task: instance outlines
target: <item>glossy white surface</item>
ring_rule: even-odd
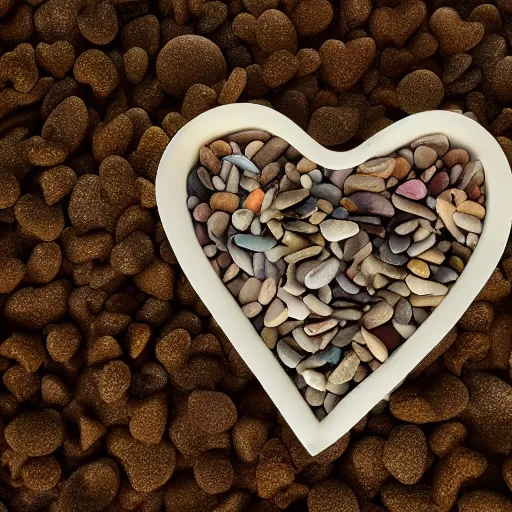
[[[459,114],[443,111],[432,111],[409,116],[377,134],[353,150],[342,153],[329,150],[321,146],[288,118],[271,109],[253,104],[233,104],[210,110],[191,121],[174,136],[161,159],[156,180],[156,191],[159,213],[166,233],[179,262],[191,283],[230,340],[262,385],[308,452],[314,455],[325,449],[348,431],[374,406],[403,381],[408,374],[440,341],[463,314],[496,267],[507,240],[512,218],[512,178],[507,159],[493,136],[477,123]],[[444,301],[414,334],[379,368],[347,395],[323,421],[319,422],[275,357],[262,340],[227,289],[215,273],[197,241],[186,202],[186,178],[192,167],[197,163],[199,150],[202,145],[223,136],[244,129],[263,129],[283,138],[308,158],[320,165],[332,169],[351,168],[373,157],[384,156],[424,135],[439,132],[447,135],[453,146],[463,147],[482,162],[486,175],[487,213],[480,241],[468,265]]]

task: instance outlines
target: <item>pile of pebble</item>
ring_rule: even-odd
[[[248,130],[229,135],[202,147],[199,152],[199,164],[188,176],[188,202],[198,239],[213,267],[269,348],[275,352],[320,420],[333,409],[345,394],[379,367],[395,349],[408,339],[442,301],[463,270],[478,242],[485,214],[484,171],[480,161],[472,159],[464,148],[451,148],[449,139],[443,134],[426,135],[390,155],[366,161],[355,169],[333,170],[323,168],[305,157],[281,138],[261,130]]]

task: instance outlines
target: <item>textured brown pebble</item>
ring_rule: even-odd
[[[21,471],[21,475],[24,483],[28,488],[34,491],[45,491],[51,489],[59,482],[61,475],[61,468],[59,463],[52,455],[43,457],[31,459],[24,464]]]
[[[61,363],[70,360],[79,348],[81,341],[81,334],[77,327],[71,323],[63,323],[61,324],[49,325],[45,328],[46,338],[46,347],[53,360]]]
[[[197,483],[203,490],[209,494],[220,494],[225,492],[231,488],[234,480],[234,471],[228,457],[223,453],[219,451],[209,451],[200,455],[196,460],[194,464],[194,475]]]
[[[475,362],[476,364],[486,356],[489,350],[490,344],[490,339],[486,332],[471,332],[467,331],[460,334],[457,338],[456,342],[444,353],[443,357],[446,368],[459,377],[466,362]]]
[[[148,55],[144,49],[137,47],[133,47],[124,53],[123,58],[123,66],[126,78],[130,83],[137,84],[143,80],[146,74],[149,64],[149,59]]]
[[[372,499],[378,494],[383,484],[391,476],[383,462],[383,453],[385,441],[379,437],[373,436],[368,436],[354,442],[349,449],[347,456],[341,470],[345,476],[347,482],[352,488],[358,497],[368,499]]]
[[[90,85],[94,94],[100,98],[106,98],[114,91],[118,84],[119,80],[118,72],[113,62],[106,54],[99,50],[95,49],[91,49],[85,51],[76,59],[73,70],[74,77],[78,82]]]
[[[333,18],[333,8],[331,4],[328,0],[305,0],[307,1],[300,2],[292,13],[292,20],[296,29],[300,37],[316,35],[322,32],[329,26]]]
[[[294,55],[297,50],[297,36],[295,28],[289,18],[282,12],[276,9],[268,9],[258,17],[256,27],[256,37],[258,46],[266,53],[271,54],[279,50],[286,50]]]
[[[508,497],[491,490],[482,489],[465,493],[457,502],[458,512],[512,512],[512,502]]]
[[[49,205],[53,205],[68,195],[72,190],[77,180],[77,175],[70,167],[62,165],[43,170],[37,177],[45,202]]]
[[[166,488],[164,498],[166,512],[191,512],[203,510],[214,510],[218,500],[216,496],[210,495],[200,488],[192,475],[186,473],[178,476],[170,481]]]
[[[108,453],[117,459],[127,474],[131,485],[136,490],[142,492],[150,492],[165,484],[170,479],[174,472],[176,461],[176,453],[174,447],[168,441],[163,441],[158,444],[146,444],[136,440],[123,428],[115,427],[109,432],[107,440]]]
[[[40,42],[35,49],[35,56],[37,64],[53,76],[58,79],[64,78],[73,65],[75,60],[75,52],[73,46],[67,41],[58,41],[52,44],[48,44],[44,42]]]
[[[214,434],[224,432],[232,428],[236,421],[237,417],[237,411],[235,406],[230,397],[224,393],[215,391],[195,391],[190,394],[188,401],[188,408],[191,421],[195,423],[199,429],[210,434]]]
[[[437,108],[443,99],[444,95],[444,88],[442,82],[436,74],[428,70],[422,70],[412,71],[400,81],[397,87],[398,100],[401,109],[408,114],[412,114],[428,110],[432,110]]]
[[[174,296],[174,290],[175,272],[172,266],[160,259],[155,259],[152,263],[139,273],[137,275],[134,279],[134,281],[138,288],[144,292],[160,300],[166,301],[171,300]]]
[[[109,506],[113,501],[118,493],[121,481],[119,468],[117,464],[113,459],[107,458],[99,458],[99,459],[83,464],[74,471],[64,483],[55,505],[56,512],[63,512],[67,510],[75,510],[78,512],[99,512]]]
[[[7,320],[24,327],[35,329],[40,329],[49,323],[55,322],[59,320],[66,314],[69,289],[69,282],[64,280],[60,280],[39,288],[26,287],[19,290],[9,297],[6,303],[4,313]]]
[[[220,49],[211,41],[201,36],[193,35],[183,35],[175,38],[168,42],[159,53],[156,65],[156,70],[159,81],[166,92],[172,96],[177,97],[183,96],[189,87],[194,84],[214,85],[226,77],[226,63]]]
[[[41,393],[42,401],[45,405],[53,407],[64,407],[71,401],[72,395],[70,390],[64,382],[58,376],[47,374],[41,379]]]
[[[36,371],[44,361],[45,357],[45,351],[39,336],[32,334],[15,332],[0,345],[0,355],[8,359],[14,359],[24,367],[26,371],[31,373]]]
[[[422,477],[426,467],[428,451],[427,442],[424,433],[419,427],[412,425],[401,425],[394,428],[385,442],[383,450],[383,462],[386,467],[395,478],[402,483],[410,485],[417,483]]]
[[[466,408],[469,398],[468,390],[462,381],[453,375],[445,373],[433,377],[420,388],[412,384],[403,386],[392,394],[390,400],[390,410],[395,417],[403,421],[420,424],[446,420],[455,417]]]
[[[332,107],[326,106],[318,109],[312,114],[307,130],[310,135],[321,144],[325,146],[332,146],[344,143],[350,139],[356,133],[360,120],[360,115],[358,109],[347,107]]]
[[[122,274],[135,275],[145,268],[154,259],[154,251],[151,239],[144,233],[140,231],[136,231],[130,235],[114,247],[111,254],[110,259],[113,268]]]
[[[464,425],[456,420],[438,425],[431,433],[428,440],[429,446],[433,453],[440,458],[446,455],[457,446],[462,445],[467,437],[467,431]]]
[[[40,384],[40,378],[37,372],[29,373],[22,365],[11,365],[4,373],[2,379],[4,385],[18,402],[23,402],[28,400],[39,390]]]
[[[113,361],[106,364],[97,376],[97,383],[100,396],[103,401],[107,403],[112,403],[119,399],[129,387],[131,379],[131,374],[130,369],[123,361]]]
[[[128,147],[132,140],[133,134],[133,124],[130,118],[124,114],[121,114],[112,120],[99,126],[95,131],[92,138],[92,144],[93,156],[99,163],[112,155],[124,155]]]
[[[82,35],[89,41],[96,45],[105,45],[109,43],[116,37],[118,30],[118,20],[115,8],[112,4],[106,1],[101,1],[97,3],[88,5],[80,11],[77,18],[78,26]]]
[[[217,211],[222,211],[232,213],[237,209],[239,205],[240,199],[237,195],[229,192],[217,192],[212,195],[210,202],[210,206],[212,210]]]
[[[417,512],[440,512],[432,497],[432,490],[430,486],[418,484],[413,486],[405,485],[395,482],[384,484],[381,494],[382,502],[390,512],[409,512],[413,510]]]
[[[41,409],[36,411],[27,411],[22,413],[13,420],[6,426],[4,434],[7,442],[13,450],[31,457],[37,457],[52,454],[61,444],[64,437],[64,427],[63,422],[59,413],[53,409]]]
[[[157,341],[155,349],[156,358],[159,360],[169,373],[172,373],[178,370],[184,366],[188,358],[191,342],[190,334],[185,330],[180,328],[173,330]]]
[[[25,266],[21,260],[15,258],[0,257],[0,268],[2,272],[0,275],[0,293],[4,294],[11,293],[16,288],[23,278],[25,273]]]
[[[14,208],[14,212],[16,219],[24,231],[28,234],[32,235],[41,240],[46,241],[51,241],[56,239],[62,231],[65,225],[65,221],[61,207],[58,205],[48,206],[39,195],[31,194],[26,194],[19,199]]]
[[[331,39],[325,42],[321,47],[319,52],[322,64],[321,69],[322,75],[331,87],[337,92],[341,92],[355,85],[367,70],[375,57],[376,49],[375,42],[370,38],[365,37],[349,41],[345,44],[339,40]]]
[[[242,68],[238,67],[233,70],[223,87],[218,99],[219,105],[234,103],[238,100],[246,85],[247,79],[247,72]]]
[[[464,329],[470,331],[488,331],[493,323],[495,313],[494,312],[494,307],[487,302],[482,301],[478,301],[471,304],[459,321],[459,325]]]
[[[512,454],[512,441],[508,433],[512,420],[511,415],[512,389],[510,385],[496,376],[482,372],[469,372],[462,377],[469,390],[469,403],[459,417],[468,429],[471,442],[473,446],[479,447],[496,454],[508,455]]]
[[[466,481],[475,479],[481,476],[486,469],[488,464],[486,458],[480,454],[465,447],[459,446],[438,462],[434,471],[432,487],[434,502],[443,510],[448,510],[454,505],[460,488]]]
[[[8,172],[2,172],[0,175],[0,190],[2,190],[2,193],[0,197],[0,208],[2,209],[9,208],[15,204],[20,195],[20,187],[18,181],[15,176]]]
[[[185,118],[189,120],[214,107],[217,102],[217,94],[215,90],[203,84],[193,84],[187,91],[183,100],[181,109],[181,113]]]
[[[311,512],[359,512],[360,510],[356,497],[348,485],[335,479],[327,479],[314,485],[311,490],[307,498],[308,510]]]
[[[157,444],[161,441],[166,426],[168,410],[166,395],[159,394],[140,401],[134,406],[129,425],[131,435],[136,439],[144,443]]]
[[[268,57],[263,66],[263,77],[266,84],[272,88],[276,88],[285,84],[295,75],[298,70],[298,61],[296,57],[287,50],[282,49],[275,52]]]
[[[500,269],[496,268],[484,287],[477,296],[475,300],[480,300],[492,302],[498,302],[510,294],[511,288],[512,286],[510,282],[505,279]]]
[[[244,462],[250,463],[256,461],[262,448],[267,440],[267,429],[264,423],[257,419],[248,417],[244,417],[239,419],[233,428],[232,434],[233,448],[238,457]]]

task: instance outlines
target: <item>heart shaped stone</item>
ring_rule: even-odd
[[[427,11],[425,3],[419,0],[408,0],[395,7],[382,7],[374,10],[370,18],[369,25],[371,35],[379,46],[389,42],[401,48],[426,18]]]
[[[427,112],[404,119],[353,150],[345,153],[332,152],[312,141],[301,129],[279,113],[261,106],[240,104],[221,107],[201,115],[185,126],[173,139],[162,157],[156,181],[157,202],[164,228],[183,270],[240,355],[261,383],[299,439],[310,453],[316,454],[337,440],[401,382],[439,343],[473,300],[496,266],[507,239],[512,213],[506,202],[512,191],[510,169],[505,156],[492,136],[479,125],[466,117],[451,112]],[[263,198],[258,207],[266,206],[251,234],[263,233],[265,221],[274,237],[284,240],[266,253],[256,253],[249,259],[255,280],[261,281],[262,304],[270,312],[266,320],[269,325],[286,327],[276,339],[291,357],[290,348],[300,356],[304,346],[318,346],[315,356],[329,346],[334,347],[324,356],[331,365],[338,357],[338,347],[344,353],[343,366],[337,365],[329,386],[340,392],[348,377],[360,383],[337,404],[331,401],[326,406],[331,412],[320,422],[299,391],[216,273],[198,242],[186,200],[187,175],[197,165],[198,149],[221,136],[249,128],[255,133],[271,132],[306,156],[296,165],[297,175],[289,169],[290,191],[304,185],[311,186],[308,201],[320,194],[316,201],[323,209],[302,208],[300,202],[289,207],[293,215],[307,215],[288,219]],[[403,250],[399,242],[369,255],[365,239],[378,240],[390,221],[374,224],[376,215],[366,213],[363,222],[357,210],[341,215],[342,207],[332,203],[340,200],[326,181],[316,183],[315,164],[321,169],[337,169],[332,186],[340,192],[344,179],[363,162],[386,155],[417,140],[441,153],[447,144],[441,137],[424,137],[441,130],[457,147],[471,148],[472,161],[478,157],[484,169],[493,169],[486,177],[486,192],[491,201],[478,244],[455,285],[424,278],[426,271],[442,266],[441,249],[429,245],[433,235],[428,228],[434,221],[431,201],[414,211],[415,200],[392,193],[391,207],[405,213],[397,237],[412,237],[406,257],[414,260],[406,270],[380,258],[393,258],[393,250]],[[462,191],[450,193],[445,190],[437,198],[444,216],[451,211],[454,224],[448,224],[453,233],[480,230],[481,226],[465,217],[467,211],[480,211],[478,207],[457,209],[461,205]],[[361,235],[321,246],[321,224],[332,211],[331,219],[358,223]],[[319,405],[330,376],[320,378],[312,367],[302,378],[310,390],[308,400]],[[410,296],[413,318],[425,321],[414,333],[403,323],[411,317],[402,300],[397,317],[389,320],[390,310],[410,287],[415,291]],[[390,324],[406,341],[379,367],[380,362],[400,338],[390,340],[390,347],[383,342],[387,328],[373,327],[383,321]],[[330,291],[323,286],[317,290],[301,291],[308,275],[308,283],[316,286],[332,275],[334,265],[329,258],[337,258],[340,270]],[[392,286],[375,311],[366,276],[371,276],[376,290]],[[445,288],[452,287],[443,302],[427,317],[414,314],[433,302]],[[279,286],[280,259],[289,267],[294,264],[296,282],[289,278],[284,288]],[[458,176],[464,181],[481,183],[480,166],[469,163],[467,176]],[[299,319],[305,306],[314,313],[315,321],[287,320],[290,310]],[[336,224],[328,228],[328,237],[338,238],[350,232]],[[347,324],[332,338],[332,320]],[[257,296],[251,280],[251,289],[244,290],[244,302]],[[372,169],[382,172],[382,164],[364,164],[365,175]],[[458,256],[452,262],[459,272],[464,261]],[[366,305],[362,310],[353,306],[355,296]],[[326,264],[318,271],[317,258]],[[266,272],[276,274],[266,283]],[[358,317],[364,324],[358,334]],[[415,213],[418,223],[408,223]],[[309,173],[313,173],[310,180],[300,180]],[[317,226],[307,220],[315,215]],[[287,145],[275,159],[286,154]],[[272,300],[275,286],[280,294]],[[355,324],[354,332],[345,330]],[[359,199],[352,203],[359,209]]]
[[[485,28],[480,22],[467,22],[462,20],[455,9],[447,7],[443,7],[436,10],[432,15],[430,19],[430,27],[439,42],[439,48],[442,55],[450,55],[464,52],[476,46],[483,38],[485,32]]]
[[[373,39],[365,37],[349,41],[345,44],[341,41],[332,39],[325,42],[321,47],[319,52],[322,63],[321,68],[322,76],[336,92],[341,92],[350,88],[361,78],[368,69],[374,58],[376,51],[376,47]]]

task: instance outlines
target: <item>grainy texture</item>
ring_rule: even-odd
[[[393,393],[391,410],[385,405],[362,420],[355,431],[315,458],[309,456],[281,420],[270,400],[238,357],[181,272],[155,209],[153,183],[164,147],[187,120],[220,103],[253,101],[277,109],[332,149],[349,149],[411,112],[437,107],[464,113],[491,130],[512,163],[512,74],[510,0],[487,2],[367,0],[232,0],[228,2],[192,0],[45,0],[0,0],[0,371],[1,380],[0,511],[59,511],[276,512],[280,510],[326,512],[435,512],[451,508],[464,512],[510,512],[512,505],[510,387],[512,243],[508,245],[503,263],[457,328],[414,373],[415,379]],[[189,408],[190,393],[221,392],[222,421],[208,409],[208,432],[201,428],[197,404]],[[429,441],[425,467],[402,465],[412,456],[426,454],[418,428]],[[413,433],[414,447],[396,446]],[[404,158],[396,170],[408,174]],[[105,382],[115,382],[114,398]],[[350,478],[339,466],[350,468]],[[211,471],[218,462],[223,471]]]

